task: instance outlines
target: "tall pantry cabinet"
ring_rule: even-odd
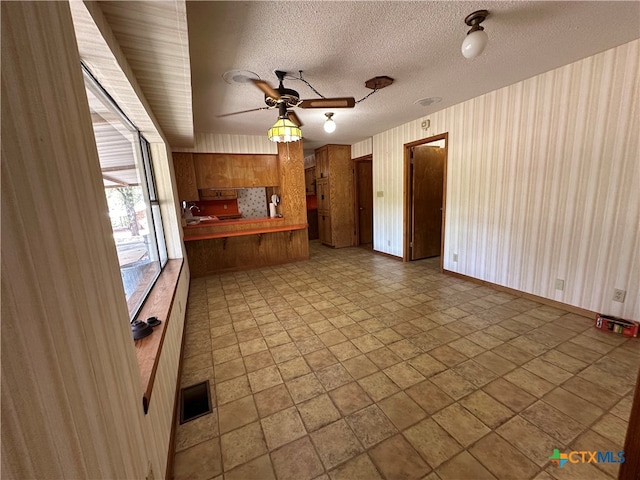
[[[329,144],[315,150],[316,169],[316,193],[318,201],[318,219],[320,240],[324,244],[337,248],[353,246],[355,241],[353,186],[353,171],[350,145],[333,145]]]

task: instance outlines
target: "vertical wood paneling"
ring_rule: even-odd
[[[297,142],[281,143],[277,143],[279,172],[279,187],[281,201],[279,208],[282,215],[287,225],[300,224],[307,223],[306,197],[305,195],[304,160],[302,141]],[[308,244],[305,249],[308,249]]]
[[[145,440],[142,429],[141,390],[116,255],[109,223],[100,170],[68,4],[64,2],[2,2],[2,338],[2,478],[137,478],[145,476],[146,462],[138,453]],[[96,212],[78,219],[79,205],[86,212]]]
[[[101,2],[99,5],[131,67],[137,81],[157,118],[169,144],[189,146],[193,145],[193,120],[191,86],[191,77],[187,25],[186,2],[182,0],[151,2]]]
[[[184,319],[190,276],[189,269],[183,268],[180,277],[176,295],[176,299],[165,335],[162,352],[156,373],[153,394],[144,426],[146,430],[145,435],[147,443],[146,447],[153,470],[155,478],[166,478],[167,453],[170,448],[170,435],[172,424],[176,386],[184,326]],[[152,449],[148,445],[155,445]]]
[[[103,187],[70,12],[67,2],[3,2],[2,7],[2,281],[2,478],[145,478],[150,464],[157,479],[165,476],[189,275],[188,267],[183,269],[158,366],[149,412],[145,417],[142,411],[142,391]],[[171,166],[163,143],[152,145],[158,188],[170,257],[181,257],[182,253]],[[158,132],[157,143],[164,137]]]
[[[237,135],[225,134],[203,133],[195,133],[195,148],[182,148],[174,149],[174,151],[200,153],[220,153],[265,154],[277,154],[278,150],[277,143],[271,142],[266,135],[257,136],[253,135]]]
[[[640,40],[616,48],[432,114],[430,135],[449,132],[445,248],[444,268],[450,270],[587,309],[640,319],[640,190],[637,185],[640,180],[640,83],[639,76]],[[401,256],[403,145],[425,136],[419,127],[421,118],[373,137],[374,191],[384,191],[384,197],[374,197],[374,249]],[[625,304],[610,301],[615,287],[628,290]],[[565,279],[565,291],[555,290],[555,278]],[[452,262],[452,253],[458,253],[459,262]]]

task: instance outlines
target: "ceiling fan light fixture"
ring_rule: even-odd
[[[285,143],[299,141],[302,137],[301,129],[292,122],[286,117],[279,117],[275,124],[268,130],[268,137],[270,141],[280,143]]]
[[[325,113],[326,119],[323,127],[325,131],[325,132],[330,133],[334,132],[336,128],[336,126],[335,122],[332,117],[335,114],[331,112],[327,113]]]
[[[484,21],[489,14],[488,10],[479,10],[468,15],[465,19],[466,24],[471,27],[462,43],[461,50],[464,57],[468,59],[472,59],[478,56],[482,53],[488,42],[488,35],[480,24]]]

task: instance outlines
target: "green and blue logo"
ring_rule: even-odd
[[[554,449],[552,454],[549,458],[551,462],[557,464],[560,469],[568,462],[573,464],[584,463],[625,463],[624,451],[612,452],[614,451],[572,451],[568,453],[560,453],[559,449]]]

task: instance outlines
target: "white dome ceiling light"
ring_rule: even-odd
[[[471,27],[466,36],[462,44],[461,50],[464,57],[468,59],[472,59],[480,55],[483,51],[488,41],[488,35],[480,24],[484,21],[489,14],[488,10],[479,10],[472,13],[465,18],[465,23]]]
[[[330,133],[334,132],[336,128],[336,126],[335,122],[332,117],[333,117],[334,113],[330,112],[329,113],[325,113],[326,119],[324,124],[324,128],[325,132]]]

